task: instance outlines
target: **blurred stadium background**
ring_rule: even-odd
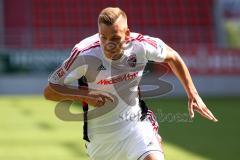
[[[54,107],[55,103],[44,100],[42,92],[47,80],[48,75],[68,56],[72,47],[82,39],[97,32],[97,17],[102,8],[109,6],[118,6],[127,12],[130,30],[161,38],[165,42],[181,54],[188,66],[199,91],[209,107],[220,121],[215,123],[202,119],[198,114],[194,120],[178,121],[175,116],[179,114],[186,118],[187,110],[187,100],[183,89],[174,76],[170,73],[161,78],[168,81],[174,85],[174,90],[170,93],[157,99],[146,101],[158,115],[160,126],[160,132],[164,140],[166,159],[173,160],[193,160],[212,159],[216,160],[231,159],[238,159],[239,155],[240,135],[239,119],[240,104],[240,0],[109,0],[20,0],[0,0],[0,128],[0,160],[47,160],[51,159],[62,160],[83,160],[87,159],[82,139],[82,124],[78,122],[63,122],[54,115]],[[79,107],[74,106],[73,111],[80,111]]]

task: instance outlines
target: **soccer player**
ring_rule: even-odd
[[[108,7],[102,10],[98,18],[98,25],[99,33],[84,39],[73,48],[70,57],[49,77],[49,83],[44,90],[44,94],[47,99],[55,101],[69,100],[83,102],[95,107],[94,114],[88,116],[87,125],[84,132],[84,137],[87,150],[90,159],[97,160],[164,160],[163,150],[161,146],[161,138],[158,132],[158,125],[152,111],[149,110],[141,99],[138,89],[139,82],[145,66],[149,60],[157,62],[164,62],[168,64],[183,86],[188,96],[188,106],[190,117],[194,117],[195,110],[208,119],[216,122],[217,120],[206,106],[200,97],[193,83],[188,70],[180,55],[158,38],[156,38],[131,32],[128,27],[127,18],[126,13],[119,8]],[[74,89],[67,86],[73,82],[83,78],[89,87],[79,87],[79,89]],[[132,115],[139,115],[140,112],[140,117]]]

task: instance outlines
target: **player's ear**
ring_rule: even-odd
[[[126,40],[130,39],[130,29],[128,27],[125,32],[125,38]]]

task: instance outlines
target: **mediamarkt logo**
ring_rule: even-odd
[[[97,84],[106,85],[117,83],[122,81],[126,81],[131,80],[136,78],[138,74],[138,72],[133,72],[135,73],[129,73],[122,75],[116,77],[108,80],[109,79],[104,79],[99,81]]]

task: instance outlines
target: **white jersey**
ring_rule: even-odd
[[[71,83],[83,76],[86,77],[88,84],[88,88],[109,93],[114,96],[114,103],[110,102],[105,103],[105,105],[99,108],[95,109],[89,114],[88,121],[88,134],[90,141],[99,142],[119,141],[128,136],[135,127],[137,119],[141,111],[139,104],[138,89],[139,82],[146,64],[150,60],[158,62],[164,61],[166,54],[164,42],[157,38],[146,36],[136,33],[131,33],[131,39],[125,44],[123,56],[119,60],[113,61],[106,58],[101,47],[98,34],[96,34],[83,40],[74,47],[69,58],[63,63],[61,67],[54,72],[49,78],[49,82],[62,85]]]

